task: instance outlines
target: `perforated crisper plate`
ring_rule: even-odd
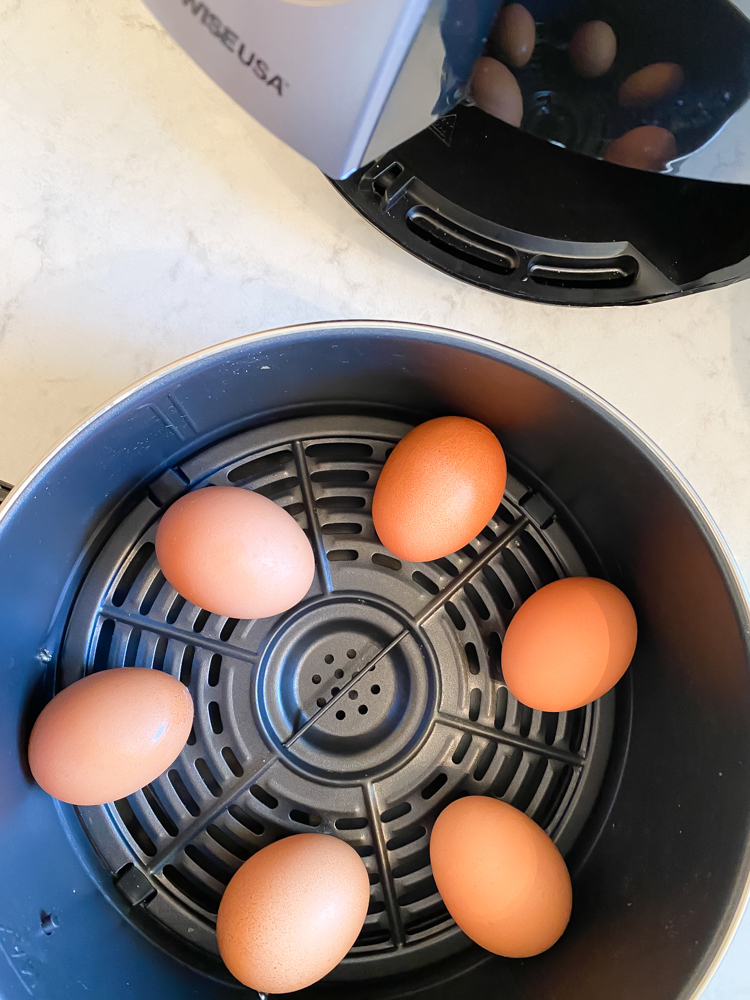
[[[329,416],[283,422],[239,435],[211,447],[164,474],[109,539],[88,574],[73,608],[63,648],[60,679],[65,686],[86,672],[131,665],[166,670],[189,686],[195,702],[195,725],[186,747],[169,772],[126,800],[78,811],[83,826],[141,929],[153,919],[189,945],[199,967],[219,963],[214,928],[219,899],[232,874],[255,850],[284,835],[314,830],[336,835],[354,846],[370,873],[371,901],[363,932],[333,976],[354,979],[418,967],[466,946],[467,940],[449,917],[431,877],[428,844],[432,824],[444,805],[462,794],[492,794],[526,811],[567,852],[583,827],[601,784],[611,744],[614,695],[578,711],[558,715],[529,710],[509,695],[499,667],[502,638],[515,609],[537,588],[559,577],[587,572],[548,501],[510,475],[502,507],[481,536],[460,552],[429,564],[404,564],[388,553],[376,538],[371,517],[372,492],[388,452],[410,427],[378,418]],[[187,489],[211,484],[256,490],[283,506],[306,530],[316,550],[318,572],[305,602],[281,617],[250,621],[226,620],[187,603],[163,580],[153,551],[160,512]],[[404,639],[289,749],[282,745],[372,657],[402,631]],[[520,518],[522,528],[447,600],[437,596]],[[431,600],[435,609],[430,618],[419,614]]]

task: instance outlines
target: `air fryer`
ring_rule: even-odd
[[[727,284],[750,274],[750,11],[745,0],[529,0],[525,5],[536,23],[536,44],[529,62],[512,70],[524,113],[518,129],[472,106],[470,76],[479,55],[502,61],[497,24],[498,0],[314,0],[212,0],[146,0],[173,36],[219,84],[258,120],[321,167],[358,211],[405,249],[451,275],[484,288],[538,301],[578,305],[646,302]],[[597,19],[611,26],[618,48],[611,68],[595,79],[575,72],[569,49],[578,26]],[[634,103],[623,100],[620,88],[634,73],[656,63],[668,63],[677,73],[677,84]],[[668,152],[655,156],[613,155],[617,143],[646,127],[667,140]]]
[[[296,995],[302,1000],[491,997],[527,1000],[693,1000],[727,947],[745,900],[750,859],[748,607],[738,575],[714,526],[685,482],[643,435],[603,401],[561,374],[511,350],[464,335],[392,324],[338,323],[274,332],[214,347],[151,376],[83,423],[0,505],[0,754],[2,758],[0,809],[0,995],[5,1000],[255,997],[232,980],[218,957],[214,925],[223,888],[245,858],[279,836],[312,831],[342,838],[359,853],[371,878],[371,906],[358,942],[330,978]],[[88,672],[128,666],[165,670],[189,686],[197,709],[193,732],[176,763],[153,784],[117,803],[77,809],[57,803],[32,783],[24,762],[29,726],[52,693]],[[570,927],[551,951],[529,960],[500,959],[472,946],[451,920],[432,882],[428,845],[434,817],[454,798],[464,793],[495,796],[522,808],[550,833],[564,855],[573,877],[574,909]],[[318,563],[315,584],[303,604],[279,618],[242,622],[211,614],[181,599],[159,573],[152,541],[161,514],[179,495],[213,483],[256,490],[285,507],[311,537]],[[414,423],[449,412],[486,421],[505,445],[510,474],[503,504],[481,535],[459,553],[433,563],[405,564],[382,547],[372,528],[371,493],[389,449]],[[498,657],[506,624],[523,599],[554,578],[588,573],[608,578],[631,596],[639,620],[639,644],[632,666],[615,690],[586,708],[558,715],[529,711],[504,686]],[[386,650],[350,700],[303,732],[302,725],[379,650]]]

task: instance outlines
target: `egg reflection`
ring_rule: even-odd
[[[677,154],[675,138],[668,130],[657,126],[641,126],[628,132],[610,144],[603,157],[605,161],[627,167],[656,172],[663,171],[669,162],[675,158]]]
[[[617,51],[617,40],[614,32],[610,25],[600,20],[585,22],[576,30],[569,47],[569,54],[572,66],[576,73],[585,78],[597,78],[607,73],[614,63]]]
[[[475,63],[471,85],[471,95],[479,108],[494,117],[516,127],[520,126],[523,116],[523,101],[520,88],[514,76],[507,66],[490,57],[482,57]]]
[[[661,62],[646,66],[632,74],[624,81],[619,90],[619,101],[622,107],[643,107],[676,93],[684,83],[684,73],[681,66],[675,63]]]

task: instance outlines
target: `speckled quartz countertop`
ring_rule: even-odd
[[[330,319],[396,319],[450,327],[500,341],[556,366],[605,397],[643,428],[683,471],[708,506],[748,580],[750,575],[750,282],[660,305],[591,311],[533,305],[483,292],[445,276],[401,251],[354,212],[318,171],[269,135],[219,91],[165,35],[138,0],[49,0],[43,5],[6,0],[0,4],[0,433],[0,478],[17,482],[59,437],[126,384],[183,355],[240,334],[294,323]],[[750,920],[746,920],[720,972],[705,995],[709,1000],[750,998]]]

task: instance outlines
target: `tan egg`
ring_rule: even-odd
[[[170,506],[161,518],[156,537],[156,554],[161,570],[168,581],[183,597],[202,608],[225,617],[243,619],[268,617],[286,611],[302,600],[311,585],[315,569],[315,559],[310,543],[297,522],[281,507],[261,494],[236,487],[206,487],[187,494]]]
[[[229,971],[243,984],[257,991],[272,994],[283,994],[305,988],[325,976],[344,958],[359,936],[366,916],[370,898],[368,873],[361,859],[352,847],[335,837],[318,834],[299,834],[277,841],[262,849],[245,862],[230,881],[220,903],[216,931],[220,954]]]
[[[569,55],[573,68],[578,75],[587,78],[597,78],[607,73],[615,61],[617,50],[617,42],[615,34],[610,25],[600,20],[593,20],[580,25],[573,36],[569,48]]]
[[[600,698],[620,680],[632,660],[637,640],[637,624],[632,606],[623,592],[609,582],[591,577],[570,577],[552,582],[534,593],[523,603],[509,624],[502,644],[502,672],[509,690],[521,703],[531,708],[549,712],[571,711]]]
[[[536,28],[533,16],[524,6],[518,3],[513,3],[503,6],[491,33],[490,38],[507,63],[516,68],[524,67],[533,55],[536,39]]]
[[[88,675],[64,689],[45,706],[32,729],[28,751],[30,769],[37,783],[52,796],[75,805],[97,805],[123,798],[153,781],[171,765],[184,747],[193,723],[193,704],[189,690],[175,678],[158,670],[138,668],[116,668]]]
[[[519,127],[523,117],[523,100],[519,85],[511,71],[502,63],[489,57],[480,57],[474,65],[471,84],[471,96],[479,108],[489,114],[515,127]]]
[[[684,81],[684,73],[681,66],[675,63],[662,62],[649,65],[630,75],[622,84],[619,90],[619,102],[624,107],[642,107],[654,103],[658,100],[675,94],[680,88]]]
[[[571,882],[564,860],[548,835],[523,813],[500,800],[483,796],[468,796],[454,801],[438,816],[431,835],[430,856],[434,879],[448,911],[464,933],[476,943],[490,952],[510,958],[524,958],[536,955],[550,948],[564,932],[571,914],[572,902]]]
[[[641,126],[630,131],[610,144],[603,157],[605,161],[623,166],[644,170],[658,172],[663,171],[669,162],[677,156],[676,140],[670,131],[657,126]]]
[[[437,559],[456,551],[471,541],[487,524],[501,503],[506,482],[507,470],[502,446],[489,428],[470,418],[450,416],[426,421],[407,434],[397,445],[383,467],[373,496],[372,511],[374,527],[381,542],[395,555],[402,559],[415,562]]]

